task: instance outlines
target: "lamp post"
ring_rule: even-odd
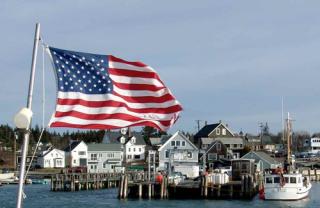
[[[19,173],[19,184],[17,200],[16,208],[20,208],[22,207],[22,203],[23,187],[25,175],[26,159],[28,149],[30,132],[29,131],[30,126],[32,117],[32,113],[31,109],[32,105],[32,101],[34,82],[36,62],[37,53],[38,49],[38,45],[40,38],[40,25],[38,22],[36,25],[34,43],[32,59],[30,78],[29,82],[29,86],[27,102],[27,107],[23,108],[15,115],[14,122],[18,129],[19,128],[24,134],[24,138],[22,150],[20,170]]]

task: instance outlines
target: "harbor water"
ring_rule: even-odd
[[[314,183],[309,198],[298,201],[265,201],[259,200],[257,196],[251,200],[195,200],[117,200],[117,189],[107,189],[90,191],[68,192],[50,192],[50,185],[27,185],[25,188],[26,199],[24,200],[23,207],[26,208],[60,208],[64,207],[73,208],[109,208],[107,207],[115,208],[119,207],[138,208],[149,207],[156,208],[160,207],[173,208],[197,207],[224,208],[232,207],[233,208],[247,207],[254,208],[254,207],[261,208],[281,208],[290,207],[294,208],[298,207],[309,208],[320,208],[320,183]],[[14,208],[16,205],[16,195],[18,186],[14,185],[6,185],[0,187],[0,208]]]

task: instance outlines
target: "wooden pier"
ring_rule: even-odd
[[[121,199],[129,198],[160,199],[166,199],[164,198],[173,199],[250,199],[256,195],[258,191],[258,185],[255,181],[254,176],[248,175],[244,175],[241,177],[241,181],[231,181],[225,184],[214,184],[210,181],[208,176],[202,176],[199,181],[187,180],[183,182],[176,185],[173,183],[169,183],[169,181],[165,176],[161,182],[145,181],[130,181],[126,175],[123,175],[120,180],[119,187],[119,193],[118,197]]]
[[[83,190],[98,189],[118,187],[119,185],[121,174],[117,173],[72,173],[70,174],[57,174],[51,177],[51,191],[78,191]]]
[[[299,171],[303,174],[301,175],[308,177],[310,181],[320,181],[320,169],[303,169],[305,170],[301,170]]]

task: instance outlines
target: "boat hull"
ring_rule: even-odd
[[[287,200],[289,201],[300,200],[308,197],[310,190],[312,185],[310,183],[307,187],[297,188],[285,188],[287,187],[279,188],[273,188],[265,189],[265,193],[264,194],[265,200]]]
[[[0,181],[2,180],[11,179],[9,178],[14,178],[14,173],[1,173],[0,176]]]

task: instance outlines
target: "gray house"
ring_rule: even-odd
[[[157,150],[159,158],[159,165],[158,170],[164,170],[169,172],[173,171],[180,172],[188,177],[197,177],[199,174],[198,156],[199,152],[198,148],[185,136],[179,131],[172,136],[163,143],[161,147]]]
[[[225,124],[220,121],[219,123],[211,124],[206,125],[197,132],[194,136],[194,143],[200,147],[200,149],[202,145],[201,141],[201,138],[210,138],[227,137],[233,137],[235,136],[233,132],[229,129],[227,124]],[[207,147],[203,148],[206,149],[206,148]]]
[[[269,156],[267,153],[260,151],[250,151],[250,152],[244,155],[241,159],[254,159],[255,163],[256,167],[257,165],[257,170],[261,172],[265,170],[266,169],[274,169],[278,167],[282,167],[282,163]]]
[[[93,173],[117,172],[123,171],[122,170],[123,153],[122,151],[121,144],[104,144],[98,143],[100,144],[88,144],[88,172]]]

